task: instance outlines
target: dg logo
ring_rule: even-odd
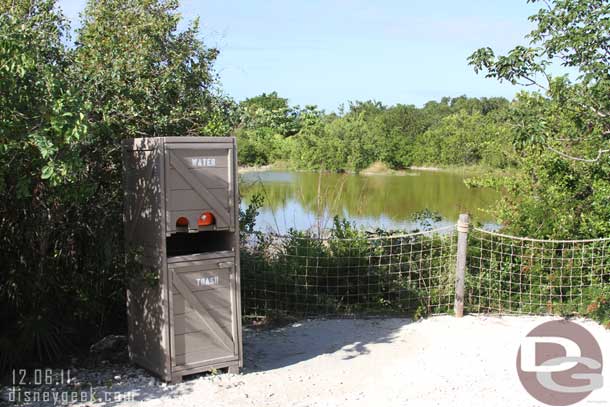
[[[516,362],[519,379],[526,390],[539,401],[552,406],[567,406],[583,400],[595,390],[603,386],[602,368],[603,364],[602,354],[599,344],[590,332],[576,323],[564,320],[557,320],[544,323],[536,327],[524,338],[519,349]]]

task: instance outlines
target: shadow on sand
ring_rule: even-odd
[[[283,327],[256,331],[248,328],[244,333],[244,368],[242,372],[244,380],[252,373],[267,371],[293,365],[328,354],[339,352],[339,357],[343,360],[353,359],[369,353],[368,345],[383,343],[393,343],[398,336],[401,329],[413,322],[409,319],[390,318],[386,319],[368,318],[370,319],[318,319],[295,322]],[[163,398],[171,400],[179,399],[192,393],[196,384],[194,379],[204,375],[196,375],[185,378],[184,383],[177,385],[167,385],[138,369],[138,373],[132,382],[114,385],[110,388],[98,387],[95,390],[101,402],[94,404],[106,407],[114,407]],[[108,371],[109,379],[117,372]],[[110,399],[104,400],[106,394],[110,395]]]
[[[291,365],[323,355],[341,351],[343,360],[352,359],[369,352],[367,345],[377,343],[391,343],[397,335],[399,330],[413,321],[409,319],[389,318],[391,319],[343,319],[309,320],[293,323],[285,327],[264,331],[246,331],[244,337],[244,373],[255,372],[275,369]]]

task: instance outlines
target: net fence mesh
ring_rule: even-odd
[[[543,240],[510,236],[474,227],[469,234],[467,258],[465,301],[465,311],[473,313],[526,314],[585,314],[591,311],[591,300],[601,296],[605,286],[610,280],[610,274],[607,270],[606,257],[609,253],[610,239],[580,240]]]
[[[247,236],[242,246],[241,261],[242,297],[245,316],[263,316],[273,314],[285,314],[307,316],[353,315],[360,314],[395,314],[406,315],[447,313],[453,306],[454,296],[453,281],[456,250],[455,226],[425,232],[410,234],[372,235],[343,238],[332,237],[322,238],[296,233],[281,236],[270,234],[252,234]]]
[[[241,278],[243,311],[245,316],[265,316],[281,314],[300,316],[388,315],[419,316],[452,313],[454,305],[458,233],[455,225],[430,231],[407,234],[362,234],[349,238],[333,236],[323,238],[297,232],[284,235],[253,233],[242,238],[241,263]],[[478,228],[471,228],[468,233],[465,278],[464,311],[468,313],[589,315],[595,303],[591,299],[607,297],[610,293],[610,271],[605,257],[610,254],[610,239],[580,240],[542,240],[510,236]]]

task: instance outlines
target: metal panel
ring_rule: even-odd
[[[130,278],[128,283],[127,300],[128,324],[129,329],[128,344],[130,356],[136,362],[165,379],[171,378],[169,347],[170,343],[168,324],[169,316],[165,259],[165,234],[164,230],[165,218],[164,195],[161,187],[164,171],[158,140],[133,140],[125,143],[124,158],[125,167],[124,178],[124,220],[127,258]],[[158,277],[158,284],[152,285],[143,277],[146,275]]]
[[[205,149],[200,145],[170,144],[165,147],[170,153],[170,164],[174,165],[174,160],[179,160],[183,162],[187,168],[192,169],[227,168],[229,163],[228,150],[233,146],[226,144],[205,145]],[[228,172],[224,174],[228,178]],[[212,146],[215,148],[210,148]]]
[[[233,211],[233,217],[236,227],[234,235],[235,252],[234,287],[233,295],[234,307],[234,315],[236,323],[234,326],[234,331],[233,335],[236,339],[235,350],[238,356],[238,366],[243,368],[243,350],[242,327],[241,300],[240,264],[239,235],[239,212],[234,204]],[[233,182],[229,187],[230,191],[233,195],[233,202],[238,204],[239,200],[238,182],[236,178],[238,173],[237,148],[236,140],[234,137],[232,141],[233,144],[231,166],[232,168]],[[231,186],[233,187],[231,191]]]
[[[206,290],[193,293],[200,302],[205,302],[209,313],[218,314],[224,312],[231,307],[231,300],[227,295],[218,294],[219,290]],[[190,313],[195,311],[195,309],[189,305],[187,301],[185,301],[183,296],[178,293],[173,295],[174,309],[174,319],[181,315]],[[220,315],[216,320],[231,321],[235,318],[230,314],[227,314],[227,319]],[[231,334],[231,325],[222,323],[221,325],[227,334]]]
[[[188,211],[192,210],[201,213],[202,210],[213,210],[216,209],[202,202],[200,197],[195,190],[191,189],[185,190],[178,190],[172,189],[169,193],[169,200],[171,211]],[[207,191],[217,197],[223,204],[222,211],[229,212],[228,201],[228,191],[224,188],[209,188]]]
[[[167,207],[168,212],[167,233],[176,231],[176,222],[179,217],[184,216],[189,220],[189,230],[198,231],[197,219],[205,210],[213,213],[216,219],[216,228],[223,229],[235,230],[234,217],[234,199],[232,194],[235,175],[232,168],[233,144],[213,144],[201,145],[197,148],[182,148],[192,144],[169,144],[164,147],[166,152],[167,180],[166,186],[168,197]],[[190,211],[193,213],[175,213],[178,211]],[[213,145],[212,149],[205,148]]]
[[[185,313],[174,316],[174,334],[177,335],[201,331],[201,323],[196,311],[186,305],[185,309],[189,310]],[[232,321],[233,323],[232,315],[226,312],[230,307],[222,305],[224,306],[212,307],[208,307],[207,310],[219,324],[225,332],[232,333]],[[183,296],[178,295],[174,295],[174,302],[179,301],[184,302]],[[201,301],[200,296],[198,299]]]
[[[231,146],[232,143],[223,142],[217,141],[219,142],[210,142],[203,144],[198,142],[182,143],[176,143],[174,142],[170,143],[166,143],[166,147],[170,149],[182,149],[201,150],[205,150],[222,149],[227,147],[227,145]]]
[[[167,259],[168,264],[171,264],[187,262],[191,265],[196,265],[206,267],[211,267],[215,264],[222,261],[221,259],[227,257],[233,257],[235,253],[231,250],[220,250],[215,252],[205,253],[198,253],[187,255],[171,257]]]
[[[164,137],[165,143],[190,143],[205,144],[212,143],[210,144],[217,143],[234,143],[235,139],[234,137],[211,137],[189,136],[187,137],[180,136],[176,137]]]
[[[196,174],[206,188],[228,188],[229,184],[229,180],[227,177],[228,168],[218,168],[210,167],[205,169],[197,168],[191,168],[190,170]],[[182,179],[184,178],[173,172],[169,174],[167,182],[172,190],[180,190],[189,189],[192,187]]]
[[[226,348],[221,346],[208,334],[204,331],[199,331],[175,336],[176,346],[177,351],[182,348],[182,353],[177,353],[174,357],[175,367],[181,367],[184,365],[196,364],[205,362],[220,358],[234,359],[235,355],[227,354]],[[188,348],[188,352],[184,351]]]
[[[180,362],[173,368],[173,372],[176,372],[180,374],[186,374],[195,373],[203,371],[209,371],[213,369],[235,366],[239,363],[234,356],[213,358],[214,359],[208,359],[204,362],[199,362],[205,358],[204,354],[210,354],[206,351],[201,352],[197,352],[190,354],[176,356],[176,361]]]
[[[234,267],[233,258],[220,258],[215,260],[200,261],[196,264],[185,262],[174,264],[170,267],[173,285],[173,314],[174,364],[179,365],[182,360],[186,363],[199,363],[209,359],[232,356],[237,357],[235,350],[236,342],[234,326],[236,322],[234,318]],[[199,356],[193,358],[194,353]]]
[[[144,240],[155,240],[155,232],[159,232],[161,226],[158,221],[160,215],[161,193],[159,185],[160,165],[157,152],[152,150],[129,151],[126,161],[125,215],[126,239],[129,244],[135,239],[140,243]]]

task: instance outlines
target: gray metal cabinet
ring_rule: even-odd
[[[221,368],[236,372],[243,363],[242,348],[239,267],[239,239],[236,147],[235,138],[171,137],[126,140],[123,145],[125,205],[124,220],[128,268],[131,276],[127,294],[129,330],[129,353],[133,361],[168,381],[179,381],[185,375]]]

